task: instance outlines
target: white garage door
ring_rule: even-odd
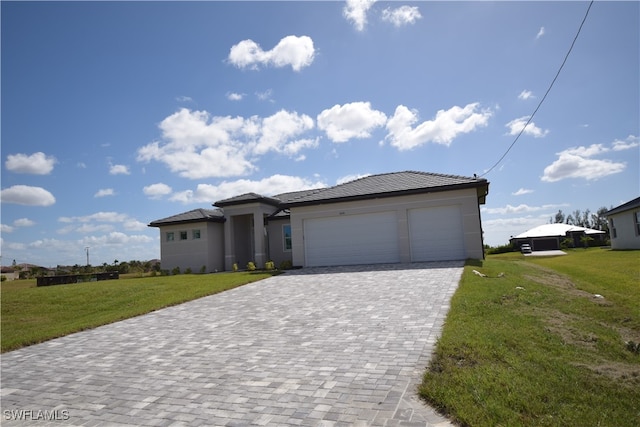
[[[304,220],[304,241],[307,266],[355,265],[359,264],[390,263],[399,262],[399,255],[397,221],[395,212],[378,213],[357,215],[352,215]]]
[[[408,212],[411,253],[411,258],[413,262],[426,261],[455,260],[465,259],[464,236],[461,213],[458,206],[413,209]]]

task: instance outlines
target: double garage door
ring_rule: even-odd
[[[304,238],[306,261],[306,266],[322,266],[391,263],[400,262],[400,250],[399,233],[401,229],[398,220],[396,211],[309,219],[304,220]],[[461,217],[459,207],[455,206],[413,209],[407,211],[409,242],[412,262],[465,259],[465,252]]]

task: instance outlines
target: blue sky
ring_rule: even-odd
[[[90,264],[159,258],[159,231],[146,225],[153,220],[211,204],[217,200],[250,191],[268,195],[337,183],[368,174],[413,170],[468,176],[485,174],[505,152],[541,100],[564,59],[590,3],[586,2],[53,2],[1,2],[2,139],[2,264],[27,262],[46,266],[86,263],[85,247],[90,247]],[[549,95],[506,158],[486,175],[491,191],[481,211],[486,244],[507,244],[509,237],[548,222],[555,213],[615,206],[639,196],[640,3],[636,2],[595,2],[568,60]]]

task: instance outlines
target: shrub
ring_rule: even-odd
[[[289,260],[285,260],[281,262],[279,267],[280,269],[281,270],[285,270],[290,269],[294,266],[292,266],[292,262]]]
[[[275,263],[273,261],[269,261],[265,263],[265,269],[268,271],[274,270],[275,268]]]
[[[5,275],[1,275],[3,276],[0,276],[0,281],[4,282],[5,280],[6,282],[7,278]]]
[[[185,270],[184,274],[192,274],[192,269],[189,267]]]
[[[200,270],[200,274],[205,274],[206,272],[206,266],[204,265],[202,266],[201,266]]]
[[[254,262],[250,261],[247,265],[247,270],[250,271],[254,271],[256,270],[256,266],[255,266]]]
[[[238,270],[238,266],[237,263],[234,263],[232,266],[232,270],[235,272],[239,271]]]
[[[171,271],[172,275],[179,275],[181,272],[180,267],[176,267]]]
[[[495,247],[488,247],[486,251],[487,254],[498,254],[511,252],[515,250],[514,246],[510,243],[508,244]]]

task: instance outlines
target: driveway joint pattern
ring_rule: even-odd
[[[448,427],[451,423],[419,399],[416,391],[442,329],[452,295],[457,288],[462,272],[463,262],[424,263],[300,269],[197,300],[3,354],[1,360],[2,395],[2,425],[145,426],[421,426]]]

